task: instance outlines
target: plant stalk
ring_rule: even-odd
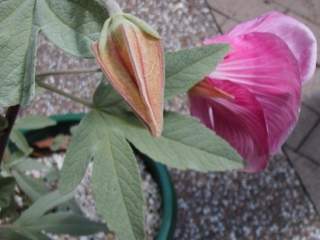
[[[6,112],[6,119],[8,123],[8,125],[6,129],[4,130],[0,140],[0,164],[3,159],[6,147],[7,146],[9,137],[14,124],[18,114],[19,113],[20,105],[16,105],[8,108]]]
[[[104,2],[110,17],[114,15],[122,13],[122,10],[119,5],[115,0],[104,0]]]
[[[81,74],[96,73],[101,71],[100,68],[94,68],[90,69],[73,69],[67,70],[69,69],[64,70],[48,71],[41,72],[37,74],[37,78],[44,78],[53,75],[64,75]]]
[[[44,81],[37,80],[37,84],[41,87],[53,92],[60,95],[70,99],[76,102],[84,105],[88,107],[88,108],[92,108],[93,107],[92,103],[89,102],[85,100],[73,95],[63,91],[57,88],[53,87],[53,86],[43,82]]]

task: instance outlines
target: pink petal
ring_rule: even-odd
[[[252,32],[267,32],[272,33],[276,35],[280,38],[287,44],[299,63],[301,78],[302,82],[311,79],[314,73],[316,68],[317,54],[317,42],[315,36],[307,26],[291,17],[285,15],[281,13],[273,11],[259,17],[255,19],[238,25],[232,30],[227,34],[230,36],[237,36]]]
[[[212,98],[208,98],[191,95],[189,94],[191,114],[202,120],[206,126],[216,131],[216,133],[228,141],[243,157],[247,162],[246,171],[251,172],[255,172],[264,169],[267,164],[269,152],[268,147],[268,138],[265,120],[261,105],[256,99],[254,95],[247,90],[247,89],[229,81],[214,80],[208,79],[211,85],[233,95],[234,99]]]
[[[216,39],[217,42],[229,43],[232,49],[223,62],[219,64],[214,72],[210,74],[210,78],[224,80],[228,80],[241,85],[253,93],[261,105],[265,116],[268,131],[269,147],[271,153],[275,153],[286,139],[297,121],[300,103],[301,87],[299,72],[299,68],[296,60],[289,48],[281,39],[274,35],[269,33],[259,33],[255,32],[235,37],[227,36],[222,36]]]

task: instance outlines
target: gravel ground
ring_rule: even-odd
[[[155,237],[160,227],[161,222],[160,218],[161,210],[161,198],[157,183],[153,179],[151,175],[145,170],[145,167],[140,160],[139,163],[139,167],[141,172],[142,182],[142,187],[144,194],[144,198],[146,203],[145,210],[145,228],[147,240],[153,240]],[[76,200],[82,210],[88,218],[98,221],[101,220],[97,215],[95,207],[95,204],[90,183],[91,181],[92,165],[90,165],[86,175],[81,184],[78,188],[76,192]],[[98,234],[95,238],[89,237],[80,240],[89,240],[93,239],[98,240],[102,240],[106,239],[105,234]],[[116,238],[110,236],[107,240],[116,240]]]
[[[158,232],[161,222],[161,204],[162,204],[160,192],[157,184],[153,179],[149,172],[147,172],[145,166],[141,160],[138,160],[142,182],[142,186],[145,202],[145,229],[147,240],[153,240]],[[101,223],[102,219],[97,215],[91,184],[92,168],[94,164],[89,164],[87,171],[81,183],[77,188],[75,194],[75,200],[81,211],[87,218]],[[51,156],[34,160],[40,162],[49,167],[50,169],[61,170],[65,154],[54,154]],[[105,240],[106,238],[109,240],[116,240],[116,238],[110,234],[99,233],[94,235],[81,237],[80,240]],[[35,178],[43,178],[48,174],[47,171],[38,171],[34,170],[26,173]],[[77,238],[68,236],[54,235],[49,234],[53,240],[72,240]],[[23,201],[21,197],[15,195],[15,200],[21,208],[23,205]],[[55,180],[46,186],[52,190],[53,190],[57,187]]]
[[[269,168],[265,172],[258,174],[230,173],[218,174],[202,174],[189,171],[184,172],[171,170],[177,192],[179,212],[175,239],[184,240],[191,240],[202,239],[207,240],[218,239],[320,239],[320,222],[314,208],[305,194],[294,171],[284,158],[280,156],[271,161]],[[216,33],[212,16],[204,0],[151,0],[147,1],[121,0],[120,3],[129,11],[143,18],[157,28],[165,39],[166,49],[170,50],[198,45],[205,36],[209,36]],[[95,66],[94,60],[80,60],[66,55],[42,38],[40,42],[38,70],[89,67]],[[27,109],[24,113],[39,113],[47,115],[57,113],[85,111],[86,109],[61,97],[44,93],[33,103],[34,109]],[[88,75],[70,76],[66,78],[49,78],[50,82],[64,89],[70,89],[75,93],[87,97],[91,94],[99,79],[99,74],[94,75]],[[185,99],[181,97],[176,99],[168,105],[168,108],[179,111],[186,112]],[[225,19],[219,17],[218,22],[223,22]]]

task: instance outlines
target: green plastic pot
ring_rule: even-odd
[[[162,203],[161,224],[156,240],[169,240],[173,239],[174,232],[175,228],[176,218],[177,202],[174,187],[169,173],[166,167],[162,164],[155,162],[146,156],[142,154],[137,152],[142,158],[144,161],[147,169],[155,180],[159,187],[162,199]],[[54,137],[59,134],[70,134],[70,128],[78,124],[81,120],[84,115],[82,112],[78,114],[73,114],[55,115],[50,117],[58,123],[54,126],[52,126],[41,129],[28,131],[23,132],[27,139],[30,145],[36,141],[43,140],[50,137]]]

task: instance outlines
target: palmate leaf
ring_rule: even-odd
[[[25,105],[30,101],[34,94],[35,63],[36,41],[37,35],[39,30],[34,23],[34,12],[36,1],[34,0],[12,0],[10,1],[0,1],[0,71],[0,106],[5,107],[20,104]]]
[[[10,141],[11,141],[15,144],[17,148],[23,152],[26,156],[30,154],[33,150],[29,145],[24,135],[18,130],[14,128],[11,132],[10,135]]]
[[[15,224],[18,225],[23,226],[29,224],[30,224],[36,219],[37,219],[42,216],[48,211],[72,199],[74,194],[75,193],[71,192],[67,194],[63,194],[56,190],[45,195],[40,198],[30,207],[22,213],[20,217],[16,220]]]
[[[228,50],[228,45],[222,44],[214,44],[216,45],[205,46],[181,50],[174,52],[166,53],[165,58],[166,81],[165,86],[165,100],[169,100],[177,95],[186,93],[191,88],[200,81],[207,75],[214,70],[219,61],[223,59]],[[121,96],[114,90],[110,84],[107,86],[107,79],[102,79],[102,83],[96,89],[93,100],[95,107],[103,111],[115,113],[120,111],[128,109],[128,107]]]
[[[27,116],[16,120],[14,127],[15,129],[32,130],[39,129],[55,125],[56,123],[55,121],[45,116],[40,116],[42,115],[36,116],[38,115],[35,115],[31,116]]]
[[[74,55],[82,57],[92,57],[90,46],[93,40],[97,38],[107,15],[103,7],[94,0],[84,0],[80,1],[74,0],[43,0],[39,1],[33,0],[9,0],[0,2],[0,57],[0,107],[6,107],[20,104],[24,106],[30,102],[35,93],[35,69],[38,31],[41,31],[55,44],[66,51]]]
[[[62,171],[59,188],[61,192],[67,192],[71,191],[80,183],[90,159],[93,159],[93,170],[92,183],[98,212],[106,221],[110,229],[115,231],[119,240],[137,240],[144,239],[144,231],[143,220],[144,222],[143,205],[144,205],[139,170],[134,154],[128,143],[119,131],[108,126],[106,119],[106,114],[97,111],[93,111],[84,118],[76,129],[69,148],[67,152]]]
[[[43,234],[39,232],[32,232],[22,229],[16,229],[8,227],[1,227],[0,225],[0,239],[11,240],[50,240],[50,238]]]
[[[23,157],[19,158],[8,163],[6,167],[10,169],[11,171],[14,170],[22,172],[35,170],[38,171],[49,171],[50,167],[49,167],[43,163],[40,162],[35,159],[30,158],[26,157]]]
[[[59,188],[61,192],[66,193],[74,190],[79,183],[82,179],[86,171],[87,167],[89,163],[92,159],[97,148],[96,145],[99,144],[99,140],[95,134],[96,131],[98,131],[100,126],[96,124],[96,114],[89,114],[84,117],[79,125],[75,128],[71,142],[67,150],[60,176],[60,183]]]
[[[76,56],[83,57],[93,57],[90,48],[93,40],[97,39],[104,23],[104,22],[108,17],[106,10],[95,0],[63,0],[65,1],[57,0],[42,0],[37,2],[37,18],[42,31],[49,39],[52,42],[67,52]]]
[[[50,233],[61,234],[69,234],[74,236],[89,235],[94,234],[100,232],[106,231],[106,227],[105,224],[94,222],[82,216],[69,212],[65,212],[61,213],[53,213],[45,215],[28,222],[27,224],[21,225],[17,224],[13,225],[12,229],[19,230],[21,227],[24,231],[33,232],[38,232],[45,231]]]
[[[106,145],[98,152],[94,163],[93,170],[92,183],[97,210],[104,218],[110,228],[116,232],[118,239],[123,240],[137,240],[144,239],[144,228],[143,221],[144,217],[143,208],[144,202],[142,193],[140,176],[138,166],[133,152],[130,146],[125,139],[125,138],[111,131],[106,131],[103,140]]]
[[[211,45],[182,50],[175,52],[171,53],[167,53],[165,56],[166,83],[165,90],[165,98],[168,100],[179,94],[185,93],[197,83],[214,70],[216,66],[223,58],[229,49],[228,45],[224,44],[215,44]]]
[[[91,235],[100,232],[106,231],[106,227],[105,224],[92,221],[88,219],[83,216],[78,215],[71,212],[60,212],[56,213],[52,213],[42,216],[33,219],[27,223],[22,225],[17,223],[10,225],[5,228],[0,228],[0,235],[1,239],[29,239],[33,240],[50,239],[41,233],[44,231],[48,233],[61,234],[69,234],[73,236]]]
[[[223,139],[214,133],[212,130],[208,129],[197,120],[191,117],[185,116],[175,113],[166,113],[164,120],[164,130],[162,136],[158,138],[153,138],[149,133],[133,115],[129,113],[126,115],[121,115],[121,119],[111,115],[106,116],[109,125],[123,132],[127,139],[139,150],[154,160],[158,161],[171,167],[183,170],[190,169],[203,172],[214,171],[225,171],[239,169],[243,168],[243,161],[239,154]]]
[[[36,201],[38,199],[43,195],[49,192],[49,191],[42,180],[33,178],[17,171],[13,171],[12,174],[14,177],[18,185],[21,189],[32,201]]]

